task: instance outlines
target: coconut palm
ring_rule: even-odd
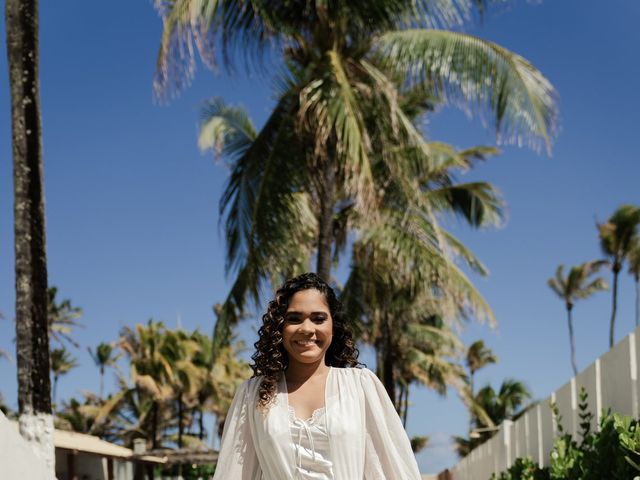
[[[130,367],[130,379],[134,386],[129,388],[127,380],[121,379],[121,391],[107,402],[100,418],[105,419],[110,409],[116,408],[119,402],[126,399],[137,410],[141,420],[148,416],[149,427],[146,431],[151,448],[155,449],[159,446],[161,440],[159,435],[166,410],[166,403],[175,395],[171,384],[174,377],[174,366],[175,355],[171,348],[166,348],[172,340],[162,322],[156,322],[149,320],[146,325],[138,324],[134,328],[126,327],[122,329],[118,343],[120,348],[129,361]]]
[[[53,374],[53,402],[55,403],[57,387],[58,381],[61,375],[65,375],[72,369],[78,366],[77,360],[71,356],[70,352],[63,347],[54,349],[51,351],[50,364],[51,371]]]
[[[555,276],[548,280],[548,285],[565,304],[567,312],[571,357],[571,364],[575,376],[578,372],[575,356],[575,343],[573,326],[572,313],[575,301],[588,298],[598,291],[602,291],[608,289],[606,281],[600,277],[592,278],[608,262],[604,261],[591,261],[572,267],[566,276],[564,274],[564,265],[558,266]]]
[[[636,327],[640,326],[640,235],[636,235],[633,240],[633,244],[630,249],[628,257],[629,265],[629,273],[633,276],[636,289],[636,296],[635,315]]]
[[[481,410],[487,414],[487,420],[479,417],[474,417],[474,428],[479,429],[488,429],[484,431],[476,431],[474,435],[469,438],[453,437],[457,452],[462,457],[466,456],[469,452],[492,436],[495,432],[491,428],[517,416],[525,402],[531,398],[530,392],[524,383],[513,379],[505,379],[497,392],[489,385],[480,389],[474,398],[474,403],[479,406]]]
[[[261,284],[307,268],[311,252],[316,254],[316,272],[329,280],[337,244],[333,229],[344,207],[357,211],[361,217],[374,217],[385,185],[376,184],[374,160],[383,161],[392,179],[403,173],[409,150],[414,158],[427,157],[429,150],[418,127],[408,117],[400,101],[409,92],[423,91],[444,102],[491,112],[501,139],[540,142],[550,145],[556,123],[555,90],[529,62],[502,47],[462,33],[432,28],[458,25],[471,13],[472,1],[417,2],[318,2],[288,3],[275,7],[264,2],[181,0],[156,1],[165,22],[156,85],[165,94],[180,87],[192,59],[180,54],[193,51],[190,44],[193,39],[204,58],[214,61],[214,46],[221,44],[224,58],[233,44],[249,54],[268,44],[275,47],[282,62],[273,112],[253,141],[235,142],[225,153],[232,155],[233,165],[230,181],[221,203],[226,222],[229,268],[236,278],[217,329],[229,335],[229,326],[241,311],[248,292],[257,297]]]
[[[227,412],[239,384],[251,376],[251,370],[248,363],[240,358],[239,354],[244,348],[244,343],[232,341],[231,344],[221,349],[217,362],[212,363],[212,342],[210,337],[196,330],[190,337],[199,344],[199,348],[193,359],[194,363],[204,372],[204,378],[197,391],[197,402],[194,408],[198,418],[198,438],[201,442],[205,437],[204,416],[205,411],[213,413],[217,418],[217,424],[213,431],[220,431]]]
[[[96,366],[99,368],[100,374],[100,389],[99,398],[103,399],[104,375],[106,367],[114,365],[119,356],[115,354],[114,344],[102,342],[96,346],[95,351],[88,347],[87,349]]]
[[[469,371],[469,381],[471,394],[475,396],[474,381],[475,373],[480,369],[487,365],[497,363],[497,357],[490,348],[486,347],[483,340],[477,340],[470,345],[466,351],[465,360],[466,365]]]
[[[473,427],[474,416],[478,416],[478,412],[482,408],[474,402],[475,394],[475,389],[474,385],[475,375],[478,370],[489,364],[497,363],[497,357],[490,348],[486,347],[483,340],[477,340],[468,347],[465,356],[465,362],[469,372],[468,381],[469,381],[468,392],[462,395],[464,401],[469,406],[470,416],[470,433]],[[486,416],[486,411],[481,413]]]
[[[634,237],[638,235],[638,225],[640,225],[640,207],[632,205],[621,205],[613,214],[605,224],[597,224],[602,252],[610,262],[613,275],[612,300],[612,311],[610,323],[609,346],[613,348],[615,337],[615,323],[617,307],[618,277],[629,255],[634,242]]]
[[[56,298],[58,291],[57,287],[53,286],[47,289],[48,301],[47,311],[49,330],[49,337],[57,342],[61,347],[65,347],[65,342],[70,344],[77,348],[79,347],[78,342],[74,341],[71,335],[72,329],[83,325],[77,320],[82,316],[82,309],[79,307],[74,307],[69,299],[65,299],[59,302]]]
[[[451,277],[458,286],[457,298],[485,314],[491,311],[458,268],[449,268],[446,251],[454,252],[482,274],[484,268],[455,238],[435,225],[435,215],[441,212],[456,212],[472,225],[480,226],[499,222],[502,202],[491,186],[483,182],[458,184],[451,172],[456,169],[467,170],[477,161],[495,153],[495,149],[481,146],[459,152],[445,144],[433,142],[425,145],[429,150],[429,156],[425,157],[414,149],[397,149],[393,154],[411,161],[400,172],[390,173],[386,164],[381,159],[383,152],[371,158],[377,183],[385,186],[385,193],[380,200],[377,216],[362,215],[351,201],[343,201],[333,221],[334,249],[333,255],[337,256],[346,243],[349,230],[357,229],[362,232],[362,257],[370,257],[365,251],[374,242],[385,242],[386,254],[412,243],[404,258],[407,266],[415,264],[413,254],[420,254],[423,258],[420,268],[409,268],[415,277],[411,283],[430,291],[436,277]],[[227,190],[221,201],[221,214],[230,198],[234,198],[227,217],[227,231],[232,233],[229,237],[229,256],[237,255],[236,249],[245,249],[250,232],[243,231],[237,226],[254,213],[246,205],[255,203],[260,223],[271,222],[269,228],[261,227],[269,236],[269,241],[261,241],[259,250],[251,249],[249,269],[242,269],[227,303],[222,307],[223,317],[230,303],[237,305],[243,301],[240,284],[249,284],[259,276],[255,271],[273,272],[278,270],[274,263],[282,266],[281,270],[291,274],[305,269],[313,246],[313,215],[309,213],[310,198],[320,194],[312,183],[290,197],[292,209],[283,217],[275,217],[273,212],[284,208],[262,208],[253,195],[259,188],[260,179],[251,168],[236,165]],[[254,129],[245,111],[241,108],[228,106],[220,99],[214,99],[205,106],[199,142],[201,148],[211,148],[233,162],[236,154],[257,143]],[[409,115],[416,115],[430,106],[429,97],[423,92],[414,91],[409,94],[413,100],[403,99]],[[388,275],[396,265],[395,255],[391,254],[388,264],[379,268]],[[221,327],[227,328],[229,323],[218,321],[214,338],[219,338]],[[254,299],[258,299],[258,289],[253,288]],[[369,122],[376,122],[373,113]]]
[[[49,343],[47,325],[47,273],[42,144],[39,80],[39,21],[37,0],[6,0],[5,5],[5,17],[8,67],[11,98],[13,175],[14,181],[14,213],[16,312],[16,349],[18,384],[19,427],[22,434],[46,462],[53,476],[55,460],[52,435],[51,387],[49,373]],[[42,428],[42,421],[49,423],[48,428]]]

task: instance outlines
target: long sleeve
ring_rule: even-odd
[[[260,480],[262,476],[251,432],[249,416],[252,402],[249,401],[248,390],[249,381],[246,381],[238,388],[226,417],[218,460],[213,480]]]
[[[369,370],[363,368],[361,379],[364,396],[365,410],[365,426],[366,430],[364,480],[420,480],[421,476],[409,440],[398,415],[384,387],[378,378]]]

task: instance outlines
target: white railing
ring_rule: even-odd
[[[518,457],[530,457],[543,466],[547,466],[554,439],[557,434],[557,426],[550,405],[553,401],[557,405],[561,419],[562,426],[566,432],[575,435],[580,431],[578,412],[579,395],[582,387],[587,391],[589,410],[593,415],[592,429],[597,429],[604,410],[608,409],[637,418],[639,410],[638,369],[640,358],[640,327],[639,327],[588,367],[548,397],[531,408],[516,421],[505,421],[494,437],[478,447],[451,469],[454,480],[488,480],[491,474],[505,471]]]

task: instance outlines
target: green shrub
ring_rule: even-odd
[[[541,468],[529,457],[524,458],[518,458],[515,462],[506,472],[502,472],[499,476],[492,475],[491,480],[550,480],[549,472],[549,468]]]

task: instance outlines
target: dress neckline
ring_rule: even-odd
[[[287,405],[289,412],[289,418],[292,423],[299,422],[304,423],[308,425],[312,425],[317,423],[324,413],[326,409],[326,406],[321,407],[314,410],[309,418],[305,419],[300,419],[302,418],[297,417],[294,406]]]
[[[281,374],[282,390],[284,396],[285,404],[291,421],[297,420],[309,425],[315,423],[322,415],[326,411],[327,403],[327,395],[329,380],[332,374],[333,367],[329,366],[329,370],[325,379],[324,398],[324,405],[314,410],[311,416],[306,420],[298,418],[295,411],[295,408],[289,404],[289,400],[288,398],[289,394],[286,379],[284,372]]]

